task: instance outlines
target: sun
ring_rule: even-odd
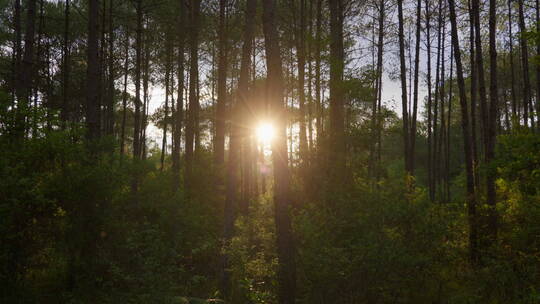
[[[258,140],[263,143],[266,144],[270,143],[273,139],[275,135],[275,131],[273,125],[267,122],[262,122],[257,126],[256,131],[256,135]]]

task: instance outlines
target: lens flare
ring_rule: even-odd
[[[275,131],[273,126],[269,123],[267,122],[263,122],[258,125],[256,129],[256,133],[257,139],[261,142],[266,144],[270,143],[273,139],[275,135]]]

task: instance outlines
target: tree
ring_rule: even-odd
[[[404,28],[403,9],[403,0],[398,0],[398,33],[399,39],[400,73],[401,86],[402,107],[403,130],[404,150],[404,154],[405,170],[409,175],[411,172],[410,168],[409,143],[409,116],[408,112],[407,91],[406,69],[405,56]]]
[[[194,153],[198,150],[198,134],[199,120],[199,102],[197,89],[198,87],[198,75],[199,71],[198,66],[198,41],[200,0],[192,0],[190,7],[190,18],[191,22],[190,33],[190,65],[189,88],[189,106],[187,118],[186,133],[186,154],[185,158],[186,162],[186,174],[185,179],[186,185],[186,189],[190,189],[190,183],[192,178],[193,170]]]
[[[228,43],[226,21],[227,17],[226,14],[227,0],[219,0],[219,18],[218,41],[219,39],[218,62],[217,101],[216,122],[215,155],[215,161],[216,165],[221,166],[223,165],[225,156],[224,151],[225,139],[226,101],[227,89],[226,85],[228,64],[227,60],[228,52],[227,45]]]
[[[329,81],[330,93],[329,99],[330,103],[330,115],[329,140],[332,152],[328,151],[330,172],[333,182],[339,184],[344,182],[346,162],[345,128],[344,121],[344,101],[343,74],[345,58],[343,39],[343,17],[344,9],[342,0],[329,0],[330,16],[330,79]]]
[[[451,24],[451,35],[454,58],[456,65],[456,70],[459,95],[461,110],[461,124],[464,142],[464,150],[466,170],[466,182],[469,229],[469,249],[470,259],[473,264],[477,262],[478,258],[477,232],[476,196],[475,191],[472,156],[468,109],[463,72],[456,17],[455,4],[455,0],[448,0],[449,8],[449,16]]]
[[[99,24],[99,0],[89,0],[88,31],[88,41],[87,60],[88,64],[87,73],[87,89],[86,112],[87,137],[90,142],[99,139],[101,126],[99,94],[100,88],[100,73],[98,36],[100,31]]]
[[[296,294],[296,272],[295,253],[289,209],[291,205],[290,182],[290,174],[288,165],[285,112],[283,104],[283,85],[282,66],[277,28],[277,17],[276,2],[272,0],[263,0],[263,28],[265,44],[267,68],[267,97],[271,116],[275,118],[276,137],[272,143],[272,157],[274,169],[274,195],[275,217],[278,263],[278,294],[279,302],[285,304],[291,304],[295,302]]]

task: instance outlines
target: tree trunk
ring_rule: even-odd
[[[410,135],[410,150],[409,154],[410,160],[410,174],[414,176],[415,160],[415,153],[417,121],[418,96],[419,76],[419,63],[420,55],[421,21],[421,6],[422,0],[417,0],[416,33],[415,57],[414,68],[414,82],[413,105],[413,109],[411,126]]]
[[[29,0],[27,3],[27,11],[24,50],[24,54],[19,69],[19,78],[17,82],[18,89],[17,90],[17,108],[15,126],[15,134],[17,138],[23,138],[25,135],[27,112],[33,85],[33,79],[32,75],[34,62],[33,59],[34,55],[35,29],[36,0]]]
[[[178,90],[176,111],[174,117],[174,135],[172,158],[173,182],[173,188],[176,192],[180,186],[180,149],[183,119],[184,97],[183,91],[185,87],[184,78],[184,55],[185,33],[184,35],[185,27],[185,15],[186,8],[183,0],[179,0],[179,15],[177,32],[178,46],[177,68]]]
[[[523,73],[523,102],[524,124],[526,127],[529,123],[528,120],[530,119],[531,123],[531,127],[534,127],[534,116],[531,112],[529,115],[529,111],[531,108],[531,88],[529,74],[528,42],[527,38],[524,34],[527,30],[525,25],[524,8],[523,0],[518,0],[519,8],[519,22],[521,49],[521,58]]]
[[[430,31],[431,27],[431,13],[429,9],[429,0],[425,0],[426,20],[426,32],[427,62],[427,84],[428,88],[427,103],[427,128],[428,164],[428,185],[429,197],[431,201],[434,201],[433,180],[433,162],[432,139],[432,88],[431,65],[431,35]]]
[[[70,28],[70,0],[65,0],[64,28],[62,59],[62,100],[62,104],[60,116],[61,122],[61,127],[64,129],[69,118],[70,113],[69,98],[69,94],[70,60],[70,42],[69,38]]]
[[[337,185],[341,184],[345,181],[346,151],[345,136],[344,113],[344,98],[343,77],[345,54],[344,55],[343,32],[343,17],[344,9],[342,0],[329,0],[330,14],[330,82],[330,120],[329,143],[332,151],[326,151],[329,155],[329,169],[332,179]]]
[[[315,53],[315,83],[316,105],[316,135],[317,145],[319,146],[321,142],[322,136],[322,108],[323,106],[321,100],[321,46],[322,34],[321,36],[322,28],[322,0],[317,0],[317,8],[316,27],[315,42],[316,46]]]
[[[199,27],[198,22],[200,6],[200,0],[191,0],[190,15],[191,15],[190,40],[190,69],[189,92],[189,103],[188,116],[186,130],[186,173],[185,182],[187,191],[191,191],[192,180],[193,176],[194,146],[197,142],[196,138],[198,131],[195,129],[198,129],[199,102],[197,89],[198,77],[198,35]]]
[[[265,39],[267,70],[267,89],[270,113],[275,122],[276,136],[272,144],[272,155],[274,167],[274,197],[277,246],[278,265],[278,295],[279,303],[286,304],[295,304],[296,282],[295,249],[289,211],[291,205],[290,182],[290,173],[288,169],[288,158],[287,153],[285,109],[283,105],[283,91],[282,66],[278,36],[276,4],[274,0],[263,0],[263,28]]]
[[[300,0],[299,8],[297,9],[295,2],[297,0],[290,0],[293,19],[294,37],[297,59],[298,81],[297,85],[299,106],[299,157],[303,167],[307,161],[307,151],[308,149],[306,131],[305,112],[305,63],[306,59],[305,48],[305,0]]]
[[[120,139],[120,156],[122,160],[124,154],[125,148],[125,131],[127,104],[128,95],[127,90],[127,83],[129,71],[129,48],[130,44],[129,41],[129,37],[128,26],[125,29],[125,42],[124,59],[125,57],[124,66],[124,78],[123,83],[122,106],[122,119]]]
[[[465,83],[459,43],[458,29],[457,25],[455,7],[455,0],[448,0],[449,8],[449,15],[451,23],[451,34],[453,50],[453,53],[456,65],[456,70],[461,110],[461,123],[464,141],[464,149],[466,168],[467,198],[469,225],[469,252],[471,261],[473,264],[477,262],[478,257],[477,246],[477,223],[476,206],[475,191],[472,160],[471,153],[471,140],[469,126],[469,117],[467,107],[467,99],[465,89]]]
[[[116,77],[114,69],[114,33],[113,10],[113,0],[109,0],[109,31],[108,48],[109,46],[108,55],[108,73],[109,71],[108,80],[108,98],[106,106],[107,110],[106,130],[106,134],[110,136],[114,136],[114,124],[115,120],[114,118],[115,94],[115,77]]]
[[[218,53],[217,98],[216,127],[215,147],[214,150],[215,164],[219,167],[223,166],[225,154],[224,156],[225,134],[226,107],[227,101],[226,99],[227,91],[226,83],[228,66],[227,60],[228,52],[227,47],[228,37],[227,35],[228,31],[226,25],[226,12],[227,0],[219,0],[219,26],[218,35],[219,43],[218,41],[219,48]]]
[[[399,42],[400,64],[400,76],[402,92],[402,109],[403,129],[404,151],[405,168],[406,174],[410,175],[411,173],[409,150],[409,116],[408,112],[407,91],[407,79],[406,72],[407,74],[405,59],[404,31],[403,4],[403,0],[398,0],[398,28]]]
[[[87,73],[87,94],[86,115],[87,137],[90,141],[96,140],[100,135],[100,110],[99,105],[100,73],[98,36],[100,31],[99,26],[99,0],[89,0],[88,42],[87,59],[88,64]]]
[[[171,41],[173,40],[167,35],[166,35],[166,50],[165,73],[165,102],[164,109],[163,128],[162,147],[160,163],[161,161],[161,171],[163,171],[166,152],[167,146],[167,130],[168,126],[169,106],[170,84],[171,55],[172,49]]]
[[[494,157],[496,136],[496,125],[498,114],[498,95],[497,62],[496,37],[496,9],[497,7],[496,0],[489,0],[489,42],[490,64],[490,106],[488,116],[486,139],[486,162],[489,168],[487,172],[486,178],[488,214],[488,232],[490,239],[490,243],[495,241],[497,234],[496,194],[495,182],[496,176],[496,171],[489,166]]]
[[[141,117],[140,109],[141,105],[140,90],[141,82],[142,40],[143,24],[142,26],[143,19],[142,4],[142,0],[137,0],[136,5],[137,18],[136,35],[136,47],[135,80],[135,98],[134,102],[135,106],[134,119],[133,147],[133,156],[134,160],[139,159],[141,154],[140,146],[140,115]]]

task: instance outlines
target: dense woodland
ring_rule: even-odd
[[[540,1],[536,0],[22,0],[0,0],[0,302],[5,303],[493,303],[540,303]]]

